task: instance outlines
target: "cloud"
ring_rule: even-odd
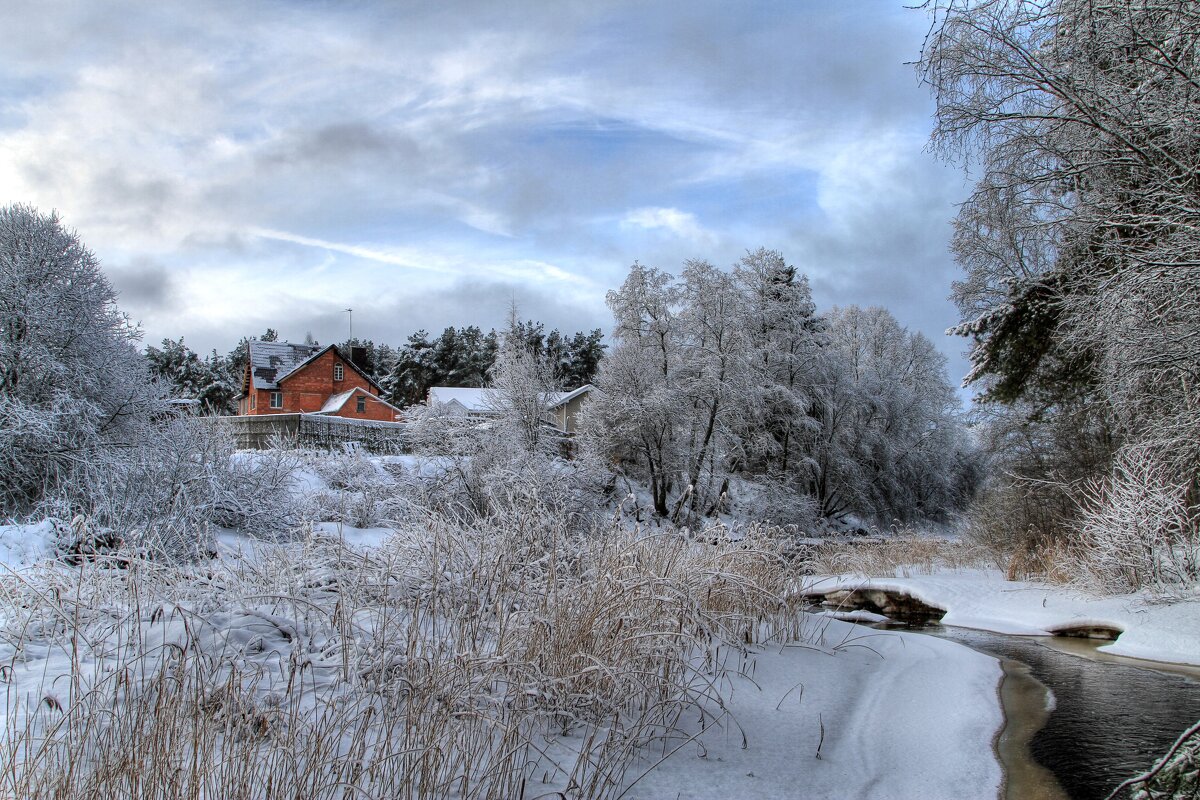
[[[759,7],[702,0],[686,5],[469,0],[440,4],[253,2],[235,5],[117,0],[47,5],[18,1],[0,5],[0,24],[13,44],[0,51],[0,183],[13,199],[57,209],[107,263],[149,336],[243,336],[230,325],[287,329],[292,321],[335,329],[337,308],[355,307],[356,328],[377,318],[381,334],[410,326],[385,321],[393,311],[432,327],[471,323],[475,306],[449,297],[455,291],[487,306],[495,291],[528,293],[536,314],[556,315],[563,307],[604,325],[603,297],[635,259],[674,270],[689,257],[730,265],[749,247],[779,248],[810,274],[822,302],[884,303],[908,324],[933,334],[954,321],[944,298],[955,270],[945,248],[961,182],[921,151],[932,103],[909,67],[926,32],[923,14],[885,3],[865,14],[854,4],[774,4]],[[937,338],[949,356],[961,345]]]
[[[673,208],[647,207],[629,211],[622,219],[622,224],[648,230],[663,229],[678,237],[697,243],[714,242],[716,237],[700,225],[694,214]]]
[[[178,288],[175,281],[165,266],[149,258],[138,257],[123,265],[106,267],[105,272],[119,293],[122,306],[129,310],[143,311],[152,309],[165,310],[177,306],[180,300],[177,294]]]

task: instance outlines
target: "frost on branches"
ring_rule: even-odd
[[[598,396],[587,409],[583,438],[587,446],[648,484],[655,514],[684,524],[728,510],[732,479],[749,476],[777,497],[806,498],[826,517],[857,515],[882,521],[943,517],[968,494],[971,458],[943,360],[924,337],[906,331],[884,309],[836,309],[825,317],[817,314],[807,281],[776,252],[761,249],[747,254],[729,273],[702,261],[688,261],[679,277],[635,263],[622,287],[607,296],[615,317],[614,346],[597,375]],[[804,513],[792,503],[761,512],[776,523],[794,523]]]
[[[1041,542],[1074,539],[1081,518],[1100,573],[1149,576],[1144,562],[1114,568],[1136,495],[1157,498],[1137,525],[1142,542],[1160,542],[1155,560],[1200,545],[1200,208],[1200,6],[1190,0],[1057,0],[1045,2],[929,0],[934,20],[919,69],[938,101],[934,145],[979,167],[983,176],[957,218],[954,251],[966,274],[954,293],[966,324],[958,331],[973,338],[974,372],[988,398],[1008,405],[999,424],[1010,432],[1004,472],[1015,477],[998,491],[1040,493],[1039,507],[1061,507],[1048,517],[1033,509],[1012,522]]]
[[[115,290],[102,274],[97,259],[54,214],[43,215],[27,205],[0,207],[0,508],[11,509],[31,503],[98,452],[121,444],[153,405],[141,360],[133,347],[139,334],[117,307]]]

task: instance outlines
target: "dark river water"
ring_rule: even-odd
[[[1200,683],[1194,677],[1123,662],[1107,661],[1063,652],[1048,645],[1042,637],[1020,637],[946,626],[933,625],[920,631],[958,642],[981,652],[1028,665],[1033,677],[1052,691],[1055,705],[1044,727],[1035,734],[1031,743],[1032,757],[1052,772],[1067,795],[1078,800],[1102,800],[1122,781],[1150,768],[1186,728],[1200,720]],[[1087,647],[1081,643],[1070,642],[1076,647]]]

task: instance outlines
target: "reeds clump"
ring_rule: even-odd
[[[474,519],[414,515],[377,549],[355,550],[333,536],[310,536],[298,542],[258,545],[251,556],[190,563],[136,560],[111,569],[102,559],[45,567],[40,574],[0,577],[5,619],[0,640],[0,679],[7,715],[0,741],[0,795],[27,798],[394,798],[619,798],[634,777],[625,773],[635,753],[667,752],[701,726],[727,723],[721,688],[729,672],[743,667],[748,650],[761,643],[801,636],[793,567],[778,551],[777,539],[751,529],[745,539],[711,544],[676,533],[648,533],[613,523],[583,532],[531,507],[524,514]]]

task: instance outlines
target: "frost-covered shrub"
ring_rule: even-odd
[[[156,404],[142,360],[133,346],[140,334],[116,306],[117,293],[102,273],[97,259],[54,214],[43,215],[26,205],[0,207],[0,512],[26,509],[103,451],[126,446]]]
[[[283,451],[235,454],[232,437],[206,419],[182,418],[154,422],[126,448],[101,450],[92,460],[73,471],[69,479],[39,505],[37,514],[69,519],[82,515],[94,530],[110,532],[127,545],[172,558],[192,558],[210,551],[213,527],[237,528],[257,534],[281,532],[297,521],[289,486],[298,464],[295,457]]]
[[[755,483],[753,490],[745,490],[749,515],[755,522],[792,526],[801,531],[816,532],[823,524],[819,500],[813,496],[786,484],[765,478]]]
[[[1200,508],[1189,504],[1188,487],[1177,481],[1151,446],[1126,447],[1119,453],[1109,478],[1091,483],[1086,493],[1081,523],[1083,537],[1080,551],[1089,580],[1097,589],[1122,592],[1146,588],[1162,589],[1193,584],[1200,578]]]
[[[303,458],[306,466],[320,479],[324,486],[304,492],[301,499],[303,516],[323,522],[335,522],[362,528],[379,525],[390,517],[389,510],[395,506],[396,479],[400,471],[396,464],[387,469],[376,459],[356,448],[331,452],[319,451],[306,453]]]
[[[410,419],[410,431],[414,452],[431,466],[420,478],[406,483],[416,503],[438,513],[465,520],[495,517],[515,518],[533,507],[585,526],[603,498],[603,488],[610,475],[588,452],[568,462],[555,453],[557,442],[552,428],[543,431],[537,449],[529,450],[528,431],[503,419],[484,420],[444,414],[434,410],[418,410]]]
[[[382,488],[391,483],[390,477],[377,461],[358,448],[348,448],[338,451],[308,452],[304,459],[307,466],[311,469],[331,488],[344,491],[357,492]]]

